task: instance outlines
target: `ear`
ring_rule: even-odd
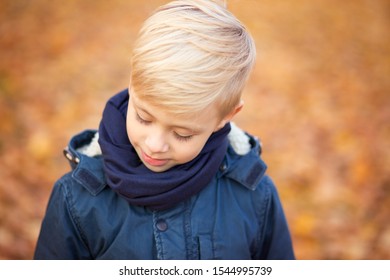
[[[218,125],[216,129],[214,130],[216,131],[220,129],[225,126],[226,123],[230,122],[233,117],[239,112],[241,111],[244,105],[244,104],[243,100],[240,100],[239,104],[234,107],[232,111],[225,116]]]

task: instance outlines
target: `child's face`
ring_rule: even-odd
[[[139,157],[146,167],[155,172],[162,172],[168,170],[174,166],[188,162],[195,158],[200,152],[211,134],[221,128],[226,123],[218,118],[218,110],[214,104],[206,109],[200,115],[190,114],[184,118],[175,116],[166,112],[157,106],[153,106],[139,99],[132,92],[129,102],[127,116],[127,133],[130,141],[137,153]]]

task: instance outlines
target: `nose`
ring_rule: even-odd
[[[161,134],[154,134],[148,136],[145,141],[145,144],[148,149],[150,153],[154,154],[155,153],[163,153],[168,151],[169,147],[167,143],[166,142],[165,137]]]

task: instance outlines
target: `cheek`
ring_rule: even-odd
[[[132,145],[134,145],[140,141],[141,136],[141,132],[142,132],[140,127],[138,127],[138,124],[134,121],[129,118],[127,118],[127,121],[126,126],[128,138]]]
[[[196,142],[191,142],[184,144],[186,145],[180,144],[176,145],[175,149],[175,153],[176,159],[182,163],[191,161],[193,159],[197,156],[198,156],[201,151],[204,147],[205,141],[198,141]]]

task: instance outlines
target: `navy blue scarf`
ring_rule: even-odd
[[[180,202],[185,200],[199,192],[209,184],[216,173],[224,158],[228,145],[228,141],[227,136],[230,130],[230,124],[225,125],[222,129],[212,134],[206,143],[199,155],[191,161],[184,164],[175,166],[164,172],[157,173],[150,170],[142,163],[130,142],[127,135],[126,124],[126,118],[129,96],[127,89],[112,97],[108,102],[107,102],[99,129],[99,143],[103,152],[104,168],[108,185],[115,191],[124,197],[129,203],[140,206],[146,206],[153,210],[162,210],[170,208]]]

